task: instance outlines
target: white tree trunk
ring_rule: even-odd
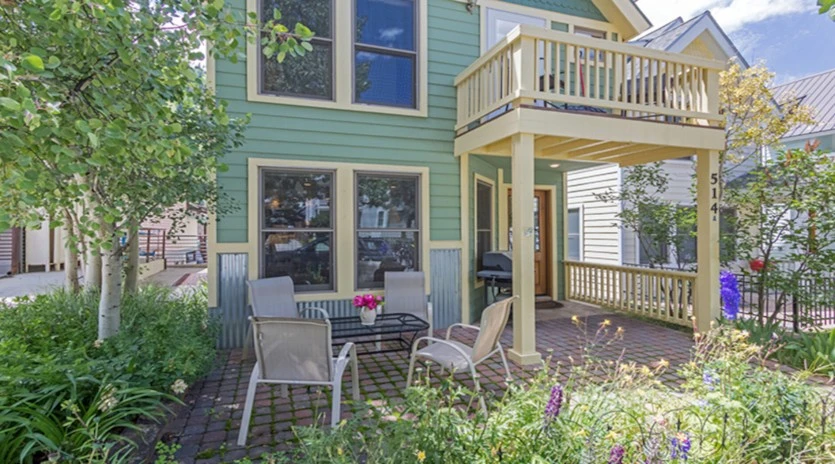
[[[67,236],[64,243],[65,249],[65,274],[66,288],[73,293],[77,293],[80,290],[78,278],[78,256],[77,245],[72,242],[72,238],[78,235],[76,226],[71,214],[65,210],[65,229]]]
[[[138,234],[139,230],[139,225],[138,221],[132,220],[130,226],[128,242],[128,260],[125,272],[125,286],[124,291],[128,293],[136,292],[139,278],[139,238]]]
[[[85,267],[85,288],[88,290],[98,290],[102,285],[102,257],[99,249],[95,246],[89,245],[87,253]]]
[[[120,309],[122,276],[121,251],[119,239],[112,225],[106,224],[101,234],[111,242],[111,249],[103,249],[101,258],[102,266],[102,288],[99,306],[99,315],[98,338],[103,340],[112,336],[118,332],[120,324]]]

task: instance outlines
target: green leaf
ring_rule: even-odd
[[[11,111],[18,111],[21,109],[21,105],[17,101],[7,97],[0,97],[0,105],[7,109]]]
[[[61,63],[60,59],[55,56],[50,56],[48,59],[46,66],[47,69],[54,69],[58,67]]]
[[[303,38],[311,37],[313,34],[311,30],[306,26],[300,23],[296,23],[295,28],[295,34]]]
[[[305,41],[301,43],[301,47],[308,51],[313,51],[313,47],[310,43]]]
[[[45,67],[42,58],[34,54],[30,54],[23,58],[22,63],[23,67],[31,71],[40,72],[44,71]]]
[[[174,123],[169,126],[171,132],[176,133],[180,133],[182,130],[182,125],[179,123]]]
[[[277,21],[281,20],[282,16],[282,15],[279,9],[274,9],[273,14],[273,18],[276,22]]]

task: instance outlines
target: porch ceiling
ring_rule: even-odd
[[[455,142],[455,155],[468,153],[498,156],[512,156],[511,142],[513,135],[522,133],[535,134],[535,157],[556,160],[568,160],[586,163],[617,163],[623,166],[642,164],[692,155],[699,151],[722,149],[724,144],[724,132],[717,128],[655,122],[621,118],[615,116],[562,111],[523,106],[510,111],[459,136]]]

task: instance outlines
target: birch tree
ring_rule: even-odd
[[[101,255],[101,296],[99,306],[99,339],[110,337],[119,331],[123,244],[121,239],[130,226],[150,216],[160,216],[167,207],[180,203],[205,202],[210,211],[224,208],[213,173],[225,169],[220,157],[241,142],[246,120],[229,118],[225,102],[218,102],[194,62],[207,59],[200,50],[203,43],[210,42],[212,55],[236,60],[243,55],[243,44],[260,34],[268,59],[280,60],[307,53],[313,33],[300,23],[291,30],[280,23],[279,11],[268,21],[259,23],[256,15],[238,17],[219,0],[126,1],[122,0],[36,0],[0,2],[0,25],[4,40],[0,44],[0,184],[0,229],[35,224],[46,214],[54,220],[51,226],[74,224],[68,245],[77,249],[85,247],[88,255]]]

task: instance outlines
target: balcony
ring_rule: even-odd
[[[564,267],[568,298],[613,306],[682,325],[689,325],[693,316],[699,329],[706,331],[720,313],[718,237],[718,160],[725,141],[719,110],[719,74],[725,63],[522,25],[518,27],[456,77],[458,109],[454,152],[461,162],[462,199],[469,191],[467,167],[472,154],[510,157],[512,230],[521,232],[513,237],[513,294],[520,297],[513,310],[513,348],[508,352],[511,359],[522,364],[537,364],[535,306],[535,181],[538,167],[575,169],[600,163],[615,163],[626,166],[696,155],[698,273],[657,273],[568,262]],[[567,162],[538,163],[541,159]]]
[[[537,157],[594,162],[615,162],[623,165],[638,164],[690,155],[700,150],[718,150],[724,146],[724,134],[720,128],[719,99],[719,73],[726,66],[722,62],[647,49],[625,44],[523,25],[516,28],[460,74],[455,79],[458,100],[456,154],[473,153],[510,156],[511,136],[517,133],[536,134],[535,151]]]

